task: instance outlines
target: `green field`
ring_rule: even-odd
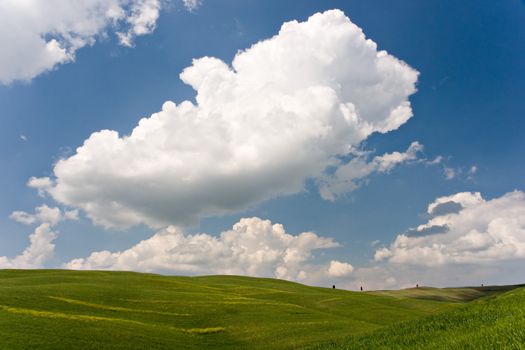
[[[487,288],[437,289],[423,288],[389,292],[352,292],[336,289],[311,287],[281,280],[231,276],[175,277],[124,272],[41,270],[0,270],[0,349],[166,349],[219,348],[280,349],[305,348],[323,349],[358,348],[416,348],[420,347],[463,348],[465,344],[474,344],[472,348],[482,348],[485,343],[495,345],[514,340],[517,349],[525,340],[525,289],[519,288],[515,290]]]
[[[351,336],[342,341],[319,345],[315,349],[331,350],[336,349],[525,349],[525,288],[521,287],[504,293],[500,290],[493,291],[492,295],[471,303],[460,309],[435,315],[421,319],[390,326],[368,334]]]

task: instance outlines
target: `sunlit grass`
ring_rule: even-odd
[[[458,290],[445,290],[423,291],[423,297],[411,291],[373,293],[351,292],[337,289],[311,287],[281,280],[232,276],[176,277],[122,272],[39,270],[0,270],[0,349],[200,349],[205,348],[222,349],[286,349],[301,348],[340,341],[350,336],[361,337],[406,321],[410,324],[426,317],[463,308],[466,304],[463,299],[482,298],[493,294],[482,291]]]
[[[459,309],[387,327],[365,335],[357,335],[335,343],[318,345],[313,349],[324,350],[347,349],[525,349],[525,288],[520,288],[500,295],[474,301]]]

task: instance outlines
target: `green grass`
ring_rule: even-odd
[[[394,325],[363,335],[352,336],[342,341],[318,345],[314,349],[324,350],[347,349],[506,349],[525,349],[525,288],[507,288],[508,292],[501,294],[506,289],[484,289],[489,294],[478,300],[472,302],[460,309]],[[485,291],[480,287],[477,292]]]
[[[448,317],[468,311],[472,307],[483,306],[516,293],[519,300],[521,289],[504,294],[500,291],[472,289],[426,289],[364,293],[313,287],[280,280],[231,276],[175,277],[123,272],[42,270],[0,270],[0,349],[198,349],[202,348],[255,349],[287,349],[311,347],[323,342],[320,348],[345,348],[349,342],[360,344],[358,348],[376,348],[375,334],[384,334],[396,341],[412,328],[436,317]],[[469,304],[464,301],[478,298]],[[496,322],[493,327],[502,327]]]
[[[432,288],[426,287],[412,288],[400,290],[394,290],[376,291],[370,292],[370,294],[388,296],[399,298],[411,298],[433,300],[459,302],[466,302],[481,298],[485,298],[520,287],[519,285],[512,285],[508,286],[494,286],[478,287],[456,288]]]

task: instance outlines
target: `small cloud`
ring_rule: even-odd
[[[25,142],[26,141],[28,140],[27,136],[23,135],[20,135],[20,139]]]
[[[472,165],[468,171],[467,170],[468,177],[467,175],[467,180],[474,180],[476,174],[478,170],[478,167],[476,165]]]
[[[430,160],[426,161],[426,164],[431,165],[433,165],[441,163],[443,160],[444,159],[443,156],[439,155],[432,160]]]
[[[15,211],[10,214],[9,218],[17,222],[25,225],[29,225],[34,223],[36,219],[35,216],[23,211]]]
[[[64,211],[57,207],[50,207],[44,204],[42,206],[36,207],[33,214],[28,213],[24,211],[15,211],[10,214],[10,219],[25,225],[30,225],[36,223],[43,223],[47,224],[51,226],[55,226],[62,221],[67,220],[77,220],[79,214],[78,210]]]
[[[32,177],[27,181],[27,186],[33,188],[37,189],[39,196],[43,197],[47,191],[48,190],[53,186],[53,181],[48,177],[42,177],[38,178],[36,177]]]
[[[333,277],[341,277],[346,276],[352,273],[354,269],[354,268],[351,264],[343,262],[341,262],[333,260],[330,264],[328,271],[329,275]]]
[[[451,180],[455,178],[457,174],[456,175],[456,170],[452,168],[446,167],[444,169],[444,173],[445,177],[447,180]]]
[[[201,0],[183,0],[184,7],[189,11],[191,12],[195,10],[199,7],[201,6],[202,2]]]
[[[134,43],[133,41],[135,37],[152,33],[155,29],[157,20],[160,14],[161,4],[159,0],[141,0],[143,1],[133,3],[131,7],[131,12],[126,19],[127,24],[129,25],[129,30],[122,32],[116,32],[117,36],[121,45],[128,47],[133,47]]]
[[[375,247],[380,244],[380,240],[375,240],[371,242],[371,246],[374,247]]]

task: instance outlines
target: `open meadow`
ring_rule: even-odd
[[[437,342],[448,339],[445,334],[470,336],[473,331],[502,330],[516,334],[516,339],[523,339],[523,331],[509,326],[518,318],[523,325],[525,293],[521,288],[503,295],[501,290],[467,288],[463,289],[427,289],[381,292],[354,292],[336,289],[311,287],[282,280],[231,276],[178,277],[122,272],[43,270],[1,270],[0,275],[0,348],[5,349],[180,349],[215,348],[287,349],[312,347],[321,349],[391,347],[395,344],[404,344],[407,348],[433,335]],[[479,318],[487,305],[490,315]],[[517,310],[509,305],[522,305]]]

